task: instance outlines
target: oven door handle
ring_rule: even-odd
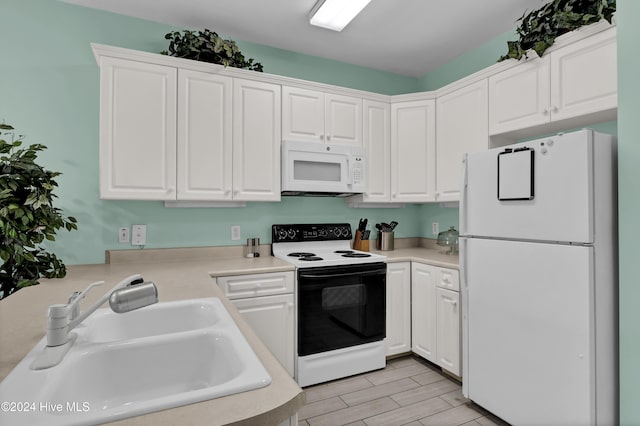
[[[367,271],[351,272],[331,274],[310,274],[301,272],[299,276],[300,278],[311,279],[315,279],[336,278],[348,276],[363,276],[386,275],[386,269],[376,269],[378,270]]]

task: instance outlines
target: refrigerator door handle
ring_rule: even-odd
[[[469,371],[468,350],[468,296],[467,263],[468,252],[467,247],[468,242],[466,237],[459,237],[460,260],[459,265],[460,285],[462,329],[462,360],[461,371],[463,379],[462,384],[462,392],[465,397],[469,398],[469,385],[467,372]]]
[[[468,285],[466,273],[467,248],[467,238],[463,237],[459,237],[459,252],[460,256],[459,265],[460,280],[461,288],[468,288]]]
[[[460,200],[460,213],[459,211],[460,219],[460,235],[467,235],[467,215],[466,211],[467,207],[467,197],[468,175],[468,155],[466,152],[463,157],[463,169],[462,184]]]

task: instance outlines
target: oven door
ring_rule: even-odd
[[[386,263],[370,263],[370,264],[298,269],[298,356],[304,356],[381,340],[385,338],[386,298]]]

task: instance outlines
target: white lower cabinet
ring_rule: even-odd
[[[386,356],[390,356],[410,352],[411,350],[411,262],[399,262],[397,263],[390,263],[387,265],[386,288],[386,333],[385,344]]]
[[[271,273],[217,277],[217,284],[224,292],[265,345],[293,377],[294,373],[294,323],[293,272],[282,272],[278,273]]]
[[[412,334],[412,351],[457,376],[461,375],[461,356],[460,345],[461,339],[460,318],[459,275],[457,270],[412,262],[411,290]]]
[[[412,295],[411,302],[412,344],[412,351],[424,358],[432,362],[437,363],[436,352],[436,323],[437,319],[436,308],[436,271],[434,266],[413,262],[411,274],[411,291]]]
[[[436,288],[437,308],[437,347],[436,352],[437,364],[443,368],[458,376],[461,376],[460,365],[460,297],[459,292],[448,290],[441,288]]]

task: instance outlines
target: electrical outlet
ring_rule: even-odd
[[[241,229],[239,225],[235,225],[231,226],[231,239],[234,240],[240,240],[241,236]]]
[[[130,237],[130,231],[129,227],[120,227],[118,230],[118,239],[119,243],[129,243]]]
[[[132,230],[131,243],[132,245],[143,246],[146,244],[147,229],[146,225],[132,225]]]
[[[434,235],[438,235],[439,233],[439,223],[437,222],[433,222],[432,225],[432,234]]]

